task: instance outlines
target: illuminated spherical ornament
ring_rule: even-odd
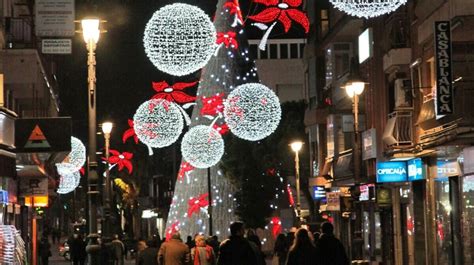
[[[248,83],[239,86],[230,93],[225,103],[224,114],[225,120],[231,132],[238,137],[246,140],[255,141],[261,140],[275,131],[281,119],[281,109],[279,99],[271,89],[259,83]]]
[[[193,166],[197,168],[207,168],[213,166],[219,162],[224,153],[224,142],[222,137],[218,131],[209,126],[202,125],[198,125],[191,128],[184,136],[181,145],[181,151],[184,159]]]
[[[331,3],[338,9],[352,16],[363,17],[368,18],[375,17],[390,13],[396,10],[402,5],[406,3],[406,0],[330,0]]]
[[[58,163],[56,165],[58,173],[60,176],[60,181],[58,187],[57,193],[62,194],[66,194],[73,191],[73,190],[77,188],[80,182],[80,176],[81,178],[79,171],[72,171],[74,167],[76,166],[69,163]]]
[[[184,125],[183,117],[179,108],[175,103],[162,99],[152,99],[145,102],[139,106],[133,118],[134,120],[134,126],[135,132],[139,140],[150,147],[159,148],[165,147],[170,145],[176,141],[182,132]]]
[[[69,172],[74,172],[80,170],[81,167],[85,164],[86,158],[86,149],[83,143],[79,139],[75,137],[71,137],[71,151],[68,156],[68,163],[74,166],[72,170]]]
[[[197,7],[187,4],[177,3],[165,6],[155,12],[151,19],[147,23],[144,34],[144,43],[145,51],[150,60],[159,70],[172,75],[179,76],[190,74],[200,69],[205,66],[217,48],[216,44],[216,30],[208,15],[202,10]]]

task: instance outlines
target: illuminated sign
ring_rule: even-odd
[[[441,115],[452,114],[454,105],[453,94],[452,59],[451,46],[452,48],[451,39],[451,28],[450,21],[435,21],[434,37],[435,43],[436,67],[436,114]]]
[[[377,182],[403,182],[407,181],[407,171],[406,162],[398,161],[396,162],[377,162]]]
[[[446,161],[441,160],[437,161],[437,173],[436,180],[438,181],[442,181],[447,180],[448,177],[458,176],[462,175],[461,169],[459,163],[456,161]]]
[[[157,217],[158,215],[158,213],[157,213],[152,210],[143,210],[142,213],[142,218],[146,219],[154,217]]]
[[[408,179],[409,181],[413,181],[425,179],[425,177],[423,165],[422,160],[418,158],[419,159],[414,159],[407,161],[408,175]]]
[[[359,201],[364,201],[375,200],[375,185],[373,184],[366,184],[368,185],[363,185],[359,186],[360,192]]]
[[[325,198],[326,198],[326,192],[324,187],[322,186],[313,186],[312,195],[313,199],[315,200],[319,200]]]
[[[359,63],[362,63],[371,57],[372,57],[373,53],[372,44],[373,43],[372,38],[372,30],[373,29],[369,28],[363,32],[359,35],[358,39],[359,55]]]

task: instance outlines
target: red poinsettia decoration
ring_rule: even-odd
[[[202,100],[203,105],[201,111],[201,115],[207,115],[214,116],[218,114],[223,112],[224,108],[223,94],[219,93],[218,93],[213,96],[209,97],[207,97],[203,96],[201,100]]]
[[[153,89],[158,93],[151,98],[156,99],[164,99],[169,101],[178,103],[182,104],[191,102],[195,101],[196,97],[189,95],[184,92],[185,89],[195,86],[199,82],[183,83],[176,83],[170,86],[165,80],[160,82],[152,82]]]
[[[229,9],[229,13],[234,15],[236,16],[236,20],[242,25],[244,24],[244,22],[240,7],[239,1],[237,0],[230,0],[223,5],[223,7]]]
[[[180,169],[178,175],[178,180],[181,181],[183,180],[186,174],[187,173],[195,169],[190,163],[186,162],[182,162],[180,166]]]
[[[109,156],[108,163],[112,165],[116,165],[118,166],[118,170],[121,171],[126,167],[128,171],[130,175],[131,174],[133,170],[133,166],[130,160],[133,158],[133,153],[126,152],[120,153],[119,151],[111,149],[110,151],[109,151],[111,155]],[[105,158],[101,158],[106,161],[108,160]]]
[[[269,168],[266,170],[266,174],[269,176],[275,176],[276,172],[276,169],[274,168]]]
[[[229,132],[229,128],[227,124],[225,123],[221,124],[223,125],[214,124],[213,127],[216,130],[222,135],[224,135],[228,133]]]
[[[133,138],[136,144],[138,144],[138,140],[139,141],[134,129],[134,121],[130,119],[128,119],[128,124],[130,128],[125,131],[122,137],[123,143],[125,143],[130,137],[134,137]]]
[[[272,233],[275,239],[279,234],[280,234],[282,230],[281,221],[279,217],[273,217],[271,221],[272,227]]]
[[[231,48],[237,49],[238,47],[238,43],[236,37],[236,33],[232,31],[227,31],[229,32],[218,32],[217,35],[216,43],[219,45],[221,44],[225,45],[226,48],[233,47]]]
[[[165,234],[166,232],[166,241],[168,241],[170,240],[172,235],[177,232],[179,231],[179,221],[177,221],[175,222],[171,225],[172,226],[167,228]]]
[[[190,198],[188,202],[188,218],[190,218],[191,217],[193,213],[197,213],[199,212],[201,208],[206,207],[209,205],[209,201],[207,200],[208,194],[209,193],[204,193],[206,194],[202,194],[197,198]]]
[[[283,24],[285,32],[288,32],[292,24],[292,20],[299,24],[303,27],[306,33],[308,33],[310,24],[308,18],[306,14],[295,8],[302,4],[302,0],[284,0],[280,2],[280,0],[254,0],[254,2],[262,4],[269,7],[255,15],[247,17],[261,23],[267,23],[272,22],[279,21]]]

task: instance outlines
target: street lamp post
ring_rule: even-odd
[[[299,152],[303,146],[303,142],[299,141],[296,141],[290,144],[291,148],[295,153],[295,163],[296,193],[297,191],[296,206],[297,216],[301,225],[304,221],[301,214],[301,210],[300,189],[300,175],[299,156]]]
[[[99,265],[100,246],[98,242],[99,236],[97,230],[97,201],[98,193],[97,184],[98,180],[96,152],[96,69],[95,49],[100,36],[100,30],[99,28],[100,20],[96,18],[84,19],[81,21],[83,37],[88,51],[88,57],[87,61],[88,67],[88,146],[88,184],[89,206],[89,241],[86,250],[88,254],[90,265]]]
[[[110,178],[109,163],[110,136],[113,127],[113,123],[109,122],[104,122],[102,125],[102,130],[104,135],[105,143],[105,156],[106,160],[105,179],[104,213],[104,225],[102,231],[103,239],[111,239],[111,208],[112,210],[111,204],[112,200],[111,197],[112,195]]]

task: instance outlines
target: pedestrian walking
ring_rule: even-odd
[[[158,265],[158,258],[157,260],[158,252],[158,244],[159,242],[155,239],[151,239],[153,240],[148,240],[146,244],[147,247],[145,249],[138,253],[138,265]]]
[[[274,249],[274,255],[273,259],[276,261],[271,265],[284,265],[286,262],[287,257],[289,248],[287,243],[287,239],[285,235],[283,234],[279,234],[275,242]]]
[[[256,256],[248,240],[244,238],[245,231],[243,223],[239,222],[235,222],[230,225],[231,236],[227,240],[223,241],[219,249],[218,265],[229,265],[258,264]]]
[[[256,265],[264,265],[266,264],[265,257],[261,249],[261,243],[260,239],[253,229],[249,229],[247,232],[247,240],[249,240],[251,246],[257,258],[257,262]]]
[[[158,254],[158,265],[191,265],[190,251],[187,245],[182,242],[179,232],[172,233],[172,235],[170,240],[163,243],[160,248]]]
[[[317,261],[317,265],[349,265],[349,260],[346,254],[344,247],[340,241],[334,236],[333,232],[334,228],[332,224],[328,222],[324,222],[321,226],[321,234],[319,239],[316,245]]]
[[[135,264],[139,265],[139,261],[140,253],[147,248],[147,244],[144,239],[140,239],[137,243],[135,259]]]
[[[114,238],[111,243],[111,252],[113,260],[113,264],[116,265],[124,265],[125,250],[125,246],[122,241],[120,241],[119,237],[116,233],[114,236]]]
[[[296,233],[294,241],[288,253],[288,257],[285,265],[314,265],[316,258],[316,250],[311,239],[307,230],[303,228],[299,228]]]
[[[52,255],[51,250],[51,246],[48,240],[48,239],[47,235],[43,234],[41,240],[40,238],[39,246],[38,250],[41,262],[41,265],[48,265],[49,263],[49,257],[53,256]]]
[[[191,249],[191,257],[193,261],[193,265],[215,265],[216,263],[216,257],[213,249],[211,246],[207,245],[205,238],[203,235],[200,235],[196,236],[195,241],[196,246],[195,247]]]
[[[68,244],[70,249],[70,254],[73,265],[84,265],[87,255],[85,248],[86,248],[86,244],[81,235],[79,234],[74,234],[73,237],[68,240]]]

